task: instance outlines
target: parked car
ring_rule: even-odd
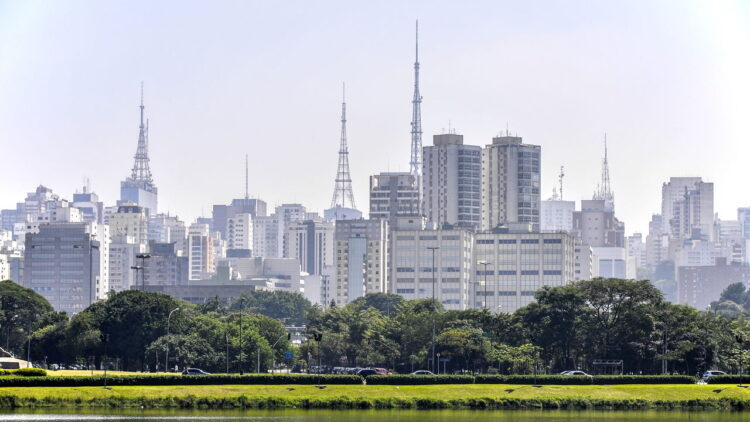
[[[379,375],[392,375],[392,372],[384,368],[373,368],[377,373]]]
[[[703,374],[701,378],[703,381],[707,381],[710,378],[714,376],[721,375],[727,375],[725,372],[716,370],[710,370],[712,371],[707,371]]]
[[[585,376],[592,377],[592,376],[582,371],[575,370],[571,370],[569,371],[565,371],[561,373],[560,374],[560,375],[573,376]]]
[[[412,371],[411,375],[436,375],[430,371],[426,370],[418,370],[413,372]]]
[[[211,374],[200,369],[196,368],[185,368],[187,369],[183,370],[182,375],[211,375]]]
[[[369,368],[365,368],[357,372],[357,376],[358,375],[365,377],[373,375],[378,375],[378,372],[374,369]]]

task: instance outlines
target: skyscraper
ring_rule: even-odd
[[[507,135],[493,138],[492,144],[486,146],[483,151],[482,162],[482,227],[486,230],[507,223],[530,223],[533,230],[538,231],[540,224],[540,177],[541,146],[524,144],[521,137]]]
[[[463,135],[450,133],[433,136],[434,146],[424,146],[422,184],[423,210],[428,222],[440,227],[447,224],[461,227],[472,228],[479,227],[481,220],[481,146],[463,145]]]
[[[713,183],[703,182],[700,177],[671,177],[669,182],[663,184],[662,191],[662,213],[664,232],[669,234],[671,238],[678,241],[696,236],[704,237],[706,240],[713,241],[714,214],[713,199]]]
[[[143,207],[146,211],[147,215],[155,215],[157,212],[157,196],[158,190],[153,180],[149,165],[150,160],[148,154],[148,123],[144,124],[143,86],[141,88],[140,124],[137,150],[134,159],[134,165],[130,177],[121,182],[120,196],[120,200],[124,202],[131,202]]]
[[[418,189],[416,176],[408,172],[385,172],[370,177],[370,200],[369,217],[372,219],[383,219],[388,220],[389,228],[393,229],[396,225],[398,216],[418,216],[420,207],[420,194]]]

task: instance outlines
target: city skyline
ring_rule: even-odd
[[[600,180],[604,132],[608,134],[609,164],[618,217],[625,222],[627,232],[646,232],[651,214],[660,212],[660,186],[672,176],[697,176],[716,184],[716,209],[722,219],[735,219],[737,207],[746,206],[740,159],[750,148],[744,145],[741,124],[750,86],[740,75],[750,67],[749,54],[732,48],[750,38],[748,30],[739,26],[750,10],[737,2],[724,2],[714,7],[691,1],[675,9],[664,3],[616,8],[595,5],[586,18],[603,17],[602,27],[575,16],[574,8],[552,3],[544,11],[528,6],[483,4],[492,11],[514,11],[520,20],[495,29],[486,17],[470,30],[444,31],[451,17],[464,25],[480,15],[474,10],[451,16],[449,4],[408,4],[393,17],[384,9],[343,8],[342,15],[371,15],[368,22],[345,19],[329,28],[306,19],[310,11],[303,3],[266,10],[261,6],[235,5],[235,9],[267,12],[275,26],[288,17],[298,28],[244,44],[220,44],[228,36],[248,33],[225,6],[209,12],[232,21],[214,34],[184,32],[187,19],[200,12],[187,7],[168,26],[177,32],[149,39],[147,34],[159,30],[168,7],[148,5],[138,26],[147,33],[129,34],[133,27],[118,16],[115,28],[105,27],[107,14],[117,15],[117,5],[49,5],[0,3],[0,64],[0,89],[7,93],[0,100],[0,134],[4,149],[14,152],[7,162],[11,183],[0,183],[0,208],[10,208],[41,183],[68,199],[90,177],[93,189],[110,205],[118,198],[119,184],[130,172],[137,139],[139,83],[144,79],[146,115],[151,119],[149,151],[154,180],[160,191],[160,209],[181,216],[186,222],[210,213],[210,205],[244,197],[245,171],[242,155],[249,154],[250,194],[273,205],[298,202],[320,212],[328,206],[340,135],[340,83],[347,81],[348,142],[356,203],[366,212],[368,177],[383,171],[409,171],[411,105],[413,89],[414,19],[420,18],[420,88],[422,95],[423,146],[432,145],[432,135],[455,129],[471,145],[485,146],[506,127],[529,143],[543,146],[541,199],[550,197],[561,165],[565,166],[565,200],[590,199]],[[73,45],[62,57],[46,50],[45,35],[59,29],[61,14],[69,24],[77,19],[102,17],[102,21],[61,35],[55,42]],[[269,63],[280,58],[283,63],[256,69],[252,48]],[[628,68],[620,68],[618,55],[641,54]],[[197,55],[191,49],[194,40],[214,47]],[[552,22],[555,11],[575,20],[567,25]],[[98,29],[104,31],[102,39],[77,43]],[[123,55],[114,54],[108,43],[124,48]],[[145,46],[146,57],[138,58],[138,46]],[[526,24],[535,31],[514,33]],[[40,163],[29,172],[28,158]],[[640,24],[644,33],[628,33]],[[673,17],[662,29],[665,13]],[[656,37],[647,46],[646,34]],[[609,43],[596,37],[606,33]],[[224,55],[236,47],[240,53]]]

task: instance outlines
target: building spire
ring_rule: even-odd
[[[607,136],[605,132],[604,137],[604,157],[602,163],[601,181],[595,194],[593,199],[601,200],[605,200],[605,205],[609,210],[614,210],[614,195],[611,188],[608,160]]]
[[[342,91],[341,136],[336,179],[335,180],[335,186],[331,204],[331,208],[342,207],[356,209],[353,195],[349,165],[346,129],[346,112],[345,89],[344,83]]]
[[[418,55],[418,21],[417,19],[415,35],[416,36],[415,51],[414,76],[414,90],[412,104],[413,108],[412,112],[411,133],[411,149],[410,170],[411,174],[420,179],[422,172],[422,133],[421,110],[422,97],[419,88],[419,71],[420,65]]]
[[[137,150],[134,159],[134,166],[133,166],[130,179],[133,181],[139,181],[153,183],[153,181],[149,166],[148,147],[148,123],[144,124],[144,109],[145,109],[143,97],[143,82],[141,82],[141,92],[140,115],[139,134]]]

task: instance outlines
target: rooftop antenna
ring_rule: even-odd
[[[249,195],[248,184],[249,186],[248,179],[249,181],[248,174],[248,154],[245,154],[245,200],[249,199]]]
[[[559,194],[560,200],[563,200],[563,179],[565,175],[564,170],[564,166],[560,166],[559,181]]]

